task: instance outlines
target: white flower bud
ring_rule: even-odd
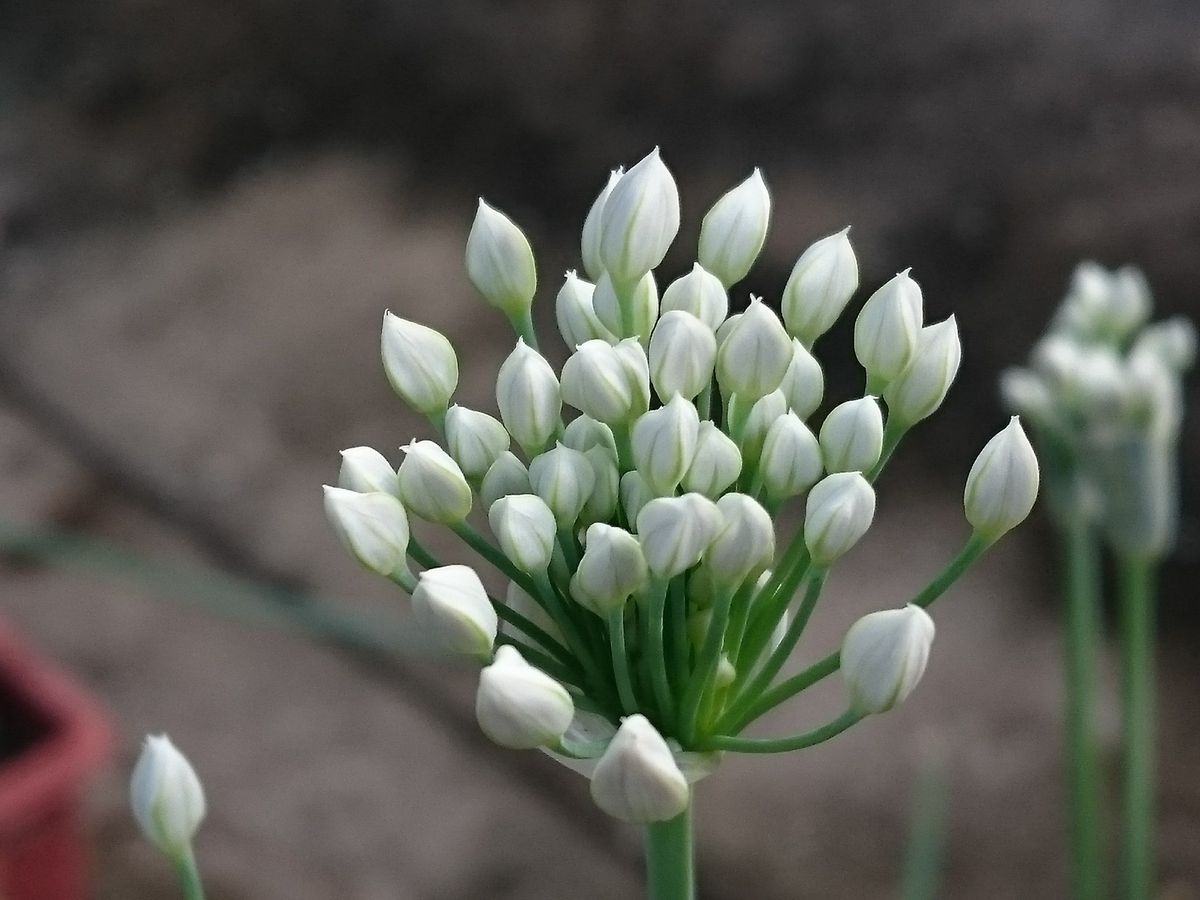
[[[502,419],[508,431],[526,453],[533,455],[545,449],[560,425],[562,399],[558,380],[553,369],[541,355],[519,338],[515,348],[502,365],[497,376],[496,391],[498,407]]]
[[[601,447],[608,451],[615,458],[617,454],[615,438],[610,427],[587,415],[580,415],[566,426],[562,439],[564,445],[581,452],[586,452],[594,447]]]
[[[805,250],[796,263],[784,288],[782,310],[788,332],[809,347],[834,324],[857,289],[859,281],[858,263],[849,241],[847,228],[833,235],[820,239]]]
[[[562,371],[562,396],[564,401],[592,418],[611,426],[626,424],[644,412],[648,403],[648,387],[644,391],[640,373],[633,363],[631,353],[620,348],[627,345],[625,341],[615,347],[602,340],[592,340],[580,345],[564,365]],[[646,358],[638,346],[641,357]],[[648,365],[646,379],[648,383]]]
[[[607,182],[590,208],[583,225],[581,239],[581,253],[585,271],[593,281],[598,280],[604,270],[600,252],[602,215],[607,200],[613,189],[624,173],[623,166],[611,171]]]
[[[818,440],[795,412],[790,411],[774,421],[767,434],[759,461],[759,473],[767,498],[773,502],[779,502],[807,492],[824,474],[821,449]]]
[[[895,276],[872,294],[863,307],[855,323],[854,346],[856,356],[868,375],[868,383],[875,388],[883,388],[900,374],[913,356],[922,322],[922,303],[920,287],[909,277],[909,269]]]
[[[615,342],[616,338],[608,329],[603,326],[596,315],[593,303],[594,286],[576,276],[575,271],[568,271],[563,285],[556,297],[556,319],[559,330],[568,347],[573,348],[587,340],[598,339]]]
[[[516,494],[527,494],[533,492],[527,468],[512,452],[504,451],[489,469],[481,483],[479,494],[484,509],[488,511],[494,502],[504,496]]]
[[[955,317],[951,315],[947,320],[920,329],[913,357],[902,373],[884,389],[884,395],[890,415],[906,425],[914,424],[928,417],[940,407],[956,376],[961,358],[961,346]]]
[[[820,429],[819,440],[826,472],[866,472],[871,470],[879,460],[882,451],[884,428],[882,412],[875,397],[867,396],[840,404],[830,411]]]
[[[456,355],[449,341],[440,333],[426,326],[399,317],[386,310],[381,337],[381,354],[386,375],[393,389],[410,407],[424,415],[432,415],[445,410],[457,385],[459,375]]]
[[[595,480],[593,489],[577,519],[580,526],[609,520],[615,513],[619,499],[620,473],[615,455],[604,447],[597,445],[583,452],[591,467]]]
[[[677,310],[691,313],[706,324],[715,332],[727,318],[729,302],[726,291],[719,278],[704,269],[699,263],[695,263],[691,271],[672,282],[663,293],[661,301],[662,314]]]
[[[679,197],[674,179],[660,159],[659,150],[655,149],[616,181],[603,206],[600,227],[600,255],[602,266],[618,284],[632,285],[660,264],[679,229]]]
[[[1011,410],[1038,424],[1044,424],[1052,421],[1055,415],[1055,399],[1044,379],[1032,370],[1016,367],[1001,372],[1000,381],[1000,392],[1006,406]]]
[[[468,478],[482,478],[495,462],[510,447],[510,436],[501,422],[489,414],[467,408],[456,404],[448,410],[445,419],[445,433],[448,450]]]
[[[565,645],[565,640],[557,623],[535,599],[514,582],[510,581],[506,589],[505,605],[543,630],[552,638]],[[506,634],[524,637],[524,632],[518,627],[502,621],[500,625],[501,631]]]
[[[450,565],[421,571],[411,597],[413,612],[420,626],[437,639],[448,652],[479,658],[490,657],[499,626],[498,617],[476,572],[466,565]]]
[[[633,426],[631,437],[634,463],[654,492],[664,495],[673,493],[692,463],[696,451],[699,427],[699,418],[696,408],[691,402],[676,394],[666,405],[642,415]]]
[[[702,223],[699,243],[698,258],[701,265],[728,286],[740,281],[749,272],[764,244],[770,220],[771,200],[760,171],[757,167],[750,177],[721,197],[705,216]]]
[[[544,500],[553,513],[559,528],[568,530],[575,522],[595,487],[595,475],[590,462],[584,454],[558,443],[555,448],[534,458],[529,464],[529,476],[534,492]]]
[[[718,585],[737,586],[747,579],[755,578],[771,564],[775,551],[775,532],[770,514],[754,499],[744,494],[728,493],[716,500],[716,506],[723,519],[722,529],[704,554],[704,564]]]
[[[905,700],[916,686],[924,673],[935,632],[934,622],[922,608],[911,604],[902,609],[874,612],[858,620],[847,632],[841,648],[841,673],[849,692],[851,709],[860,714],[876,714],[886,712]]]
[[[871,486],[859,472],[831,474],[820,481],[811,489],[807,499],[804,537],[812,560],[817,566],[826,567],[850,550],[863,536],[870,527],[875,512],[875,494]]]
[[[649,576],[640,541],[626,530],[595,522],[586,532],[585,550],[576,572],[570,582],[570,594],[576,601],[602,618],[621,608],[629,597],[643,586]]]
[[[398,478],[400,498],[407,509],[419,518],[445,525],[461,522],[469,514],[472,504],[471,488],[458,464],[435,442],[427,440],[415,441],[401,448],[405,458],[398,471]]]
[[[685,311],[671,311],[661,316],[651,336],[648,352],[651,380],[660,398],[668,398],[677,393],[690,401],[710,385],[714,369],[717,347],[714,333],[702,320]]]
[[[597,763],[591,779],[591,794],[598,807],[608,814],[620,820],[635,824],[646,824],[673,819],[686,809],[690,800],[689,785],[662,736],[642,714],[635,714],[624,719],[616,734]]]
[[[789,408],[806,421],[820,405],[824,390],[824,377],[820,363],[799,339],[793,339],[793,356],[779,389],[784,393]]]
[[[504,645],[497,649],[494,662],[482,669],[476,699],[476,717],[482,731],[498,745],[513,749],[528,749],[557,744],[570,725],[574,715],[574,705],[570,695],[563,686],[540,670],[529,664],[515,647]]]
[[[173,861],[180,862],[189,854],[192,840],[205,815],[206,805],[202,786],[191,764],[165,735],[147,736],[131,777],[130,800],[132,812],[143,835]]]
[[[722,516],[715,503],[697,493],[688,493],[681,496],[656,498],[646,503],[637,515],[637,531],[649,569],[658,578],[672,578],[697,564],[724,524]]]
[[[511,318],[528,315],[536,290],[536,270],[533,252],[525,235],[506,215],[490,206],[481,198],[468,238],[466,248],[466,266],[469,280],[489,304],[500,309]]]
[[[759,399],[753,406],[741,430],[740,437],[740,447],[745,467],[750,469],[757,468],[766,436],[774,423],[787,412],[787,401],[782,391],[776,390]]]
[[[681,483],[685,491],[699,493],[715,501],[736,480],[742,470],[742,457],[736,443],[719,429],[712,421],[705,420],[700,423],[695,453],[692,462]]]
[[[403,504],[393,495],[379,492],[361,493],[347,489],[324,486],[324,507],[327,518],[346,550],[368,569],[381,575],[388,576],[406,566],[406,554],[410,534],[407,516]]]
[[[758,298],[752,297],[750,305],[719,348],[717,358],[717,374],[724,396],[735,395],[742,401],[753,401],[778,388],[792,360],[793,352],[791,341],[775,313]]]
[[[624,511],[626,522],[635,523],[641,511],[649,501],[655,498],[654,493],[641,474],[636,471],[630,471],[621,476],[619,489],[621,506]]]
[[[1143,356],[1156,358],[1169,369],[1179,373],[1191,368],[1195,361],[1197,352],[1197,339],[1195,325],[1189,320],[1178,315],[1170,319],[1149,325],[1139,334],[1130,351],[1130,359],[1136,359]]]
[[[627,376],[635,390],[635,407],[638,416],[648,410],[651,396],[647,350],[637,338],[626,338],[616,344],[615,349],[625,368]]]
[[[531,574],[543,572],[548,568],[554,552],[557,527],[553,513],[544,501],[535,494],[501,496],[488,510],[489,524],[499,543],[502,551],[517,568]]]
[[[622,338],[635,337],[643,344],[647,342],[659,314],[659,300],[656,282],[652,273],[647,273],[634,286],[623,293],[618,293],[618,288],[609,275],[604,272],[598,281],[592,296],[594,310],[598,321],[608,333]]]
[[[1036,500],[1039,487],[1039,467],[1037,457],[1018,419],[1015,415],[1003,430],[989,440],[974,462],[967,479],[964,497],[964,506],[967,519],[977,533],[994,540],[1022,522],[1029,514]]]
[[[379,492],[398,495],[398,482],[395,470],[385,456],[372,448],[363,446],[351,448],[341,451],[341,464],[338,482],[339,487],[361,493]]]

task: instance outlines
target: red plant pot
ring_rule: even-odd
[[[0,620],[0,896],[6,900],[84,900],[88,895],[88,850],[84,832],[82,802],[85,784],[110,755],[113,736],[106,717],[86,694],[58,670],[34,654],[12,629]]]

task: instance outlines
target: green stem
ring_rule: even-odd
[[[703,645],[699,652],[694,670],[687,684],[680,706],[680,742],[686,747],[691,745],[696,738],[701,701],[718,665],[734,592],[731,587],[722,587],[713,608],[712,615]]]
[[[653,586],[647,605],[647,641],[643,649],[644,658],[647,658],[650,670],[650,679],[659,711],[662,726],[666,733],[674,733],[675,729],[673,697],[668,673],[664,639],[665,604],[668,585],[664,582]]]
[[[497,635],[496,644],[511,646],[518,650],[528,663],[561,681],[582,687],[580,675],[554,658],[527,643],[508,635]]]
[[[1155,877],[1155,649],[1154,568],[1152,560],[1124,556],[1118,563],[1120,590],[1123,672],[1125,776],[1124,789],[1124,897],[1128,900],[1146,900],[1153,896]]]
[[[885,427],[883,446],[879,459],[867,475],[867,481],[874,483],[882,472],[910,426],[900,423],[894,416],[889,415]]]
[[[690,656],[690,642],[687,625],[687,597],[684,576],[680,575],[672,579],[669,589],[666,611],[669,615],[671,628],[670,639],[670,667],[671,683],[675,693],[682,694],[688,681]]]
[[[679,816],[665,822],[653,823],[647,826],[646,832],[647,900],[694,900],[696,894],[692,806],[691,802]]]
[[[205,896],[199,871],[195,861],[194,855],[190,848],[176,862],[177,872],[185,900],[204,900]]]
[[[538,350],[538,342],[536,333],[532,319],[531,310],[527,309],[515,316],[510,317],[509,320],[514,330],[524,341],[528,345],[534,350]]]
[[[700,745],[700,749],[707,751],[719,750],[746,753],[781,753],[807,748],[824,742],[840,734],[864,718],[861,714],[848,710],[835,720],[821,727],[808,732],[781,738],[758,739],[752,738],[743,738],[730,735],[717,735],[704,739]]]
[[[624,608],[618,608],[609,614],[608,621],[611,655],[615,680],[622,709],[627,716],[638,711],[638,703],[631,676],[625,638],[624,615]]]

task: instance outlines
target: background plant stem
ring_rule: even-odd
[[[1153,896],[1155,861],[1155,805],[1154,800],[1155,756],[1155,617],[1152,560],[1127,557],[1118,560],[1122,632],[1125,772],[1123,803],[1124,844],[1123,869],[1124,896],[1129,900],[1147,900]]]

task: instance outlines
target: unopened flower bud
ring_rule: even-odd
[[[807,499],[804,536],[812,561],[819,566],[826,567],[850,550],[866,533],[872,522],[875,509],[875,492],[860,472],[830,474],[820,481],[811,489]]]
[[[635,824],[646,824],[665,821],[674,818],[684,811],[690,801],[690,792],[687,780],[677,764],[666,742],[650,722],[641,713],[624,718],[620,727],[598,762],[591,779],[591,794],[597,805],[606,813],[620,820]]]
[[[602,618],[622,607],[628,598],[646,582],[648,571],[640,541],[626,530],[595,522],[586,532],[585,551],[570,584],[571,595],[576,601]]]
[[[889,414],[905,425],[915,424],[931,415],[940,407],[956,376],[961,358],[961,347],[955,316],[951,316],[945,320],[920,329],[913,357],[902,373],[884,389],[884,397],[888,404]]]
[[[581,252],[584,268],[589,277],[594,281],[599,279],[604,270],[600,251],[601,237],[601,224],[604,208],[611,192],[624,173],[623,166],[611,171],[605,186],[601,191],[590,208],[583,225],[581,239]]]
[[[820,363],[799,339],[793,339],[793,356],[779,388],[784,394],[788,407],[802,419],[807,420],[820,405],[824,390],[824,377]]]
[[[841,670],[843,679],[849,691],[851,709],[860,714],[876,714],[886,712],[905,700],[916,686],[924,672],[935,633],[935,623],[922,608],[911,604],[902,609],[875,612],[858,620],[847,632],[841,648]]]
[[[758,168],[747,179],[721,197],[705,216],[702,223],[699,243],[698,258],[701,265],[717,277],[727,287],[741,280],[749,272],[762,248],[768,230],[771,208],[771,198]]]
[[[777,502],[805,493],[824,475],[821,449],[817,438],[795,412],[790,411],[774,421],[767,434],[759,461],[759,473],[768,501]]]
[[[751,303],[727,338],[719,347],[717,358],[717,372],[724,396],[735,395],[742,401],[753,401],[778,388],[792,360],[793,353],[791,341],[775,313],[758,298],[752,298]]]
[[[1130,358],[1135,359],[1144,355],[1158,359],[1169,369],[1180,373],[1192,367],[1196,359],[1197,347],[1196,329],[1191,321],[1182,317],[1174,317],[1170,319],[1149,325],[1139,334],[1130,351]]]
[[[568,529],[573,525],[591,494],[595,484],[595,476],[590,462],[584,454],[558,443],[556,447],[534,458],[529,464],[529,476],[534,492],[544,500],[553,513],[559,528]]]
[[[608,274],[603,273],[597,283],[592,298],[595,315],[605,331],[620,338],[636,337],[644,346],[648,340],[659,314],[659,297],[653,273],[647,273],[633,287],[623,288],[616,284]]]
[[[644,362],[646,356],[636,341],[629,342],[636,346],[631,350],[625,340],[615,347],[602,340],[592,340],[580,345],[564,365],[562,371],[562,395],[564,401],[592,418],[611,426],[627,424],[645,411],[648,403],[648,364],[645,371],[646,384],[642,384],[642,373],[634,356],[639,355]]]
[[[342,462],[339,473],[338,487],[362,493],[379,492],[398,495],[398,485],[396,472],[389,461],[380,453],[372,448],[363,446],[351,448],[341,451]]]
[[[624,473],[621,477],[619,490],[621,506],[625,512],[626,521],[634,523],[644,506],[656,496],[641,474],[637,470]]]
[[[651,336],[648,352],[651,380],[660,398],[668,398],[677,393],[691,401],[711,384],[717,349],[715,335],[708,325],[692,314],[682,311],[671,311],[660,318]]]
[[[742,470],[742,456],[737,444],[720,430],[711,420],[700,421],[695,453],[690,466],[681,483],[685,491],[697,492],[715,501],[737,478]]]
[[[425,570],[420,573],[412,597],[413,612],[421,626],[438,640],[448,652],[479,658],[489,658],[498,630],[498,617],[476,572],[466,565],[449,565]]]
[[[600,225],[600,258],[603,267],[618,284],[632,285],[660,264],[679,229],[679,198],[675,181],[660,158],[659,149],[655,149],[618,179],[604,202]]]
[[[456,404],[447,411],[445,422],[445,433],[448,450],[468,478],[482,478],[496,461],[510,447],[510,435],[501,422],[489,414],[463,407]]]
[[[327,518],[346,550],[369,570],[381,575],[388,576],[406,566],[406,554],[410,535],[408,519],[403,504],[393,495],[380,492],[359,493],[348,489],[324,486],[324,507]]]
[[[594,486],[578,518],[578,524],[582,526],[609,520],[616,511],[619,499],[620,473],[615,455],[603,446],[597,445],[587,450],[584,455],[592,469],[595,481]]]
[[[737,671],[726,653],[722,653],[719,658],[717,667],[714,676],[714,686],[719,689],[727,687],[733,683],[736,679]]]
[[[922,302],[920,288],[906,270],[895,276],[871,295],[860,312],[855,324],[854,335],[855,354],[868,375],[868,384],[878,389],[888,384],[900,374],[913,356],[922,322]]]
[[[720,348],[737,327],[744,314],[739,312],[729,316],[717,328],[715,334],[719,351]]]
[[[616,458],[617,450],[614,436],[610,427],[586,414],[577,417],[566,426],[562,439],[564,445],[581,452],[586,452],[594,447],[602,447]]]
[[[476,699],[476,717],[482,731],[498,745],[513,749],[528,749],[557,744],[570,725],[574,715],[574,705],[570,695],[563,686],[540,670],[529,664],[515,647],[504,645],[497,649],[494,662],[482,669]]]
[[[515,494],[528,494],[533,492],[527,468],[516,455],[506,450],[497,459],[488,470],[480,485],[480,498],[484,509],[488,511],[494,502],[504,496]]]
[[[858,263],[849,241],[847,228],[833,235],[820,239],[805,250],[796,263],[784,288],[782,304],[783,318],[789,333],[811,348],[815,341],[832,327],[857,289],[859,281]]]
[[[131,777],[130,792],[131,810],[143,835],[173,861],[182,862],[190,853],[191,842],[205,815],[206,805],[202,785],[190,763],[165,735],[147,736]]]
[[[994,540],[1022,522],[1029,514],[1036,500],[1039,488],[1039,466],[1035,452],[1018,419],[1015,415],[1003,430],[989,440],[975,461],[968,476],[964,496],[964,506],[967,520],[978,534]]]
[[[821,427],[819,439],[826,472],[866,472],[871,470],[879,460],[882,451],[884,427],[882,412],[875,397],[867,396],[840,404],[830,411]]]
[[[536,270],[533,252],[525,235],[506,215],[490,206],[481,198],[466,244],[466,266],[469,279],[489,304],[500,309],[511,319],[528,315],[536,290]]]
[[[424,415],[433,415],[446,409],[457,385],[459,375],[456,355],[449,341],[439,332],[431,328],[399,317],[385,311],[381,340],[381,352],[384,369],[391,386],[410,407]]]
[[[532,574],[546,571],[553,556],[557,526],[553,513],[544,501],[536,495],[525,494],[502,497],[492,504],[488,512],[489,524],[507,558],[522,571]]]
[[[650,572],[661,579],[673,577],[697,564],[725,523],[715,503],[695,492],[676,497],[661,497],[648,501],[637,515],[637,531]]]
[[[451,456],[436,443],[428,440],[414,441],[401,449],[406,456],[398,471],[398,478],[400,498],[407,509],[420,518],[446,525],[461,522],[469,514],[472,504],[472,491],[461,469]]]
[[[559,426],[562,402],[558,380],[552,367],[537,351],[525,344],[524,339],[518,339],[517,345],[499,369],[496,387],[497,402],[501,417],[508,431],[526,453],[533,455],[546,448]]]
[[[634,425],[631,436],[634,461],[637,469],[655,492],[663,495],[673,493],[691,465],[696,451],[699,428],[699,417],[695,407],[691,402],[676,394],[666,405],[642,415]]]
[[[562,337],[570,349],[588,340],[599,339],[615,343],[616,337],[602,325],[595,312],[593,304],[594,286],[576,276],[575,271],[568,271],[563,285],[557,294],[555,307],[557,324]]]
[[[782,390],[775,390],[755,402],[740,432],[740,444],[744,465],[748,470],[758,466],[761,453],[766,437],[772,425],[787,412],[787,402]]]
[[[727,318],[729,302],[725,288],[717,277],[704,269],[699,263],[695,263],[691,271],[672,282],[663,293],[661,300],[661,310],[663,314],[676,310],[690,313],[700,319],[715,332]]]
[[[704,564],[717,585],[737,586],[749,578],[755,578],[770,565],[775,553],[775,532],[770,514],[754,499],[744,494],[727,493],[715,502],[724,522],[720,531],[704,554]]]
[[[1055,400],[1048,386],[1043,378],[1031,370],[1014,367],[1002,372],[1000,379],[1000,393],[1005,404],[1009,409],[1038,424],[1050,423],[1055,414]]]

